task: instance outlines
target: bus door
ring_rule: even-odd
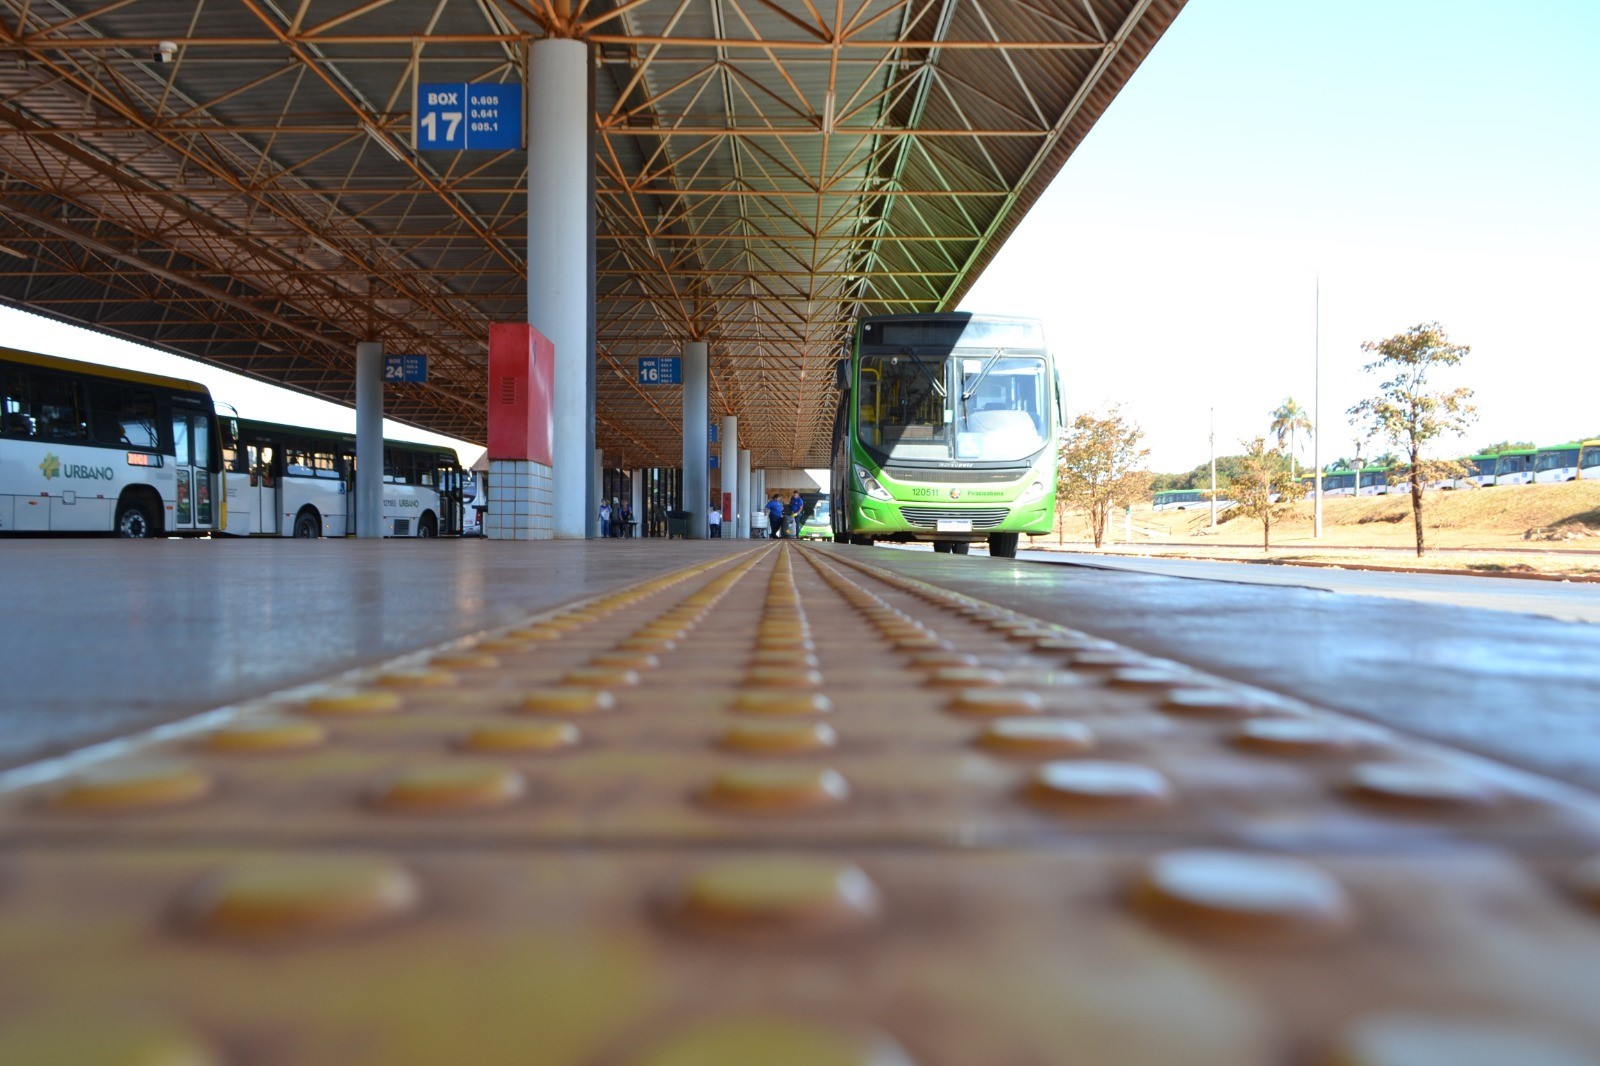
[[[173,435],[176,484],[174,505],[169,528],[176,531],[209,530],[215,528],[216,472],[214,458],[216,445],[211,438],[213,416],[206,412],[188,409],[174,402],[173,411]]]
[[[253,531],[277,536],[281,532],[282,510],[280,503],[280,485],[277,449],[272,443],[251,444],[248,449],[249,479],[259,526]]]

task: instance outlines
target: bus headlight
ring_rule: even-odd
[[[887,501],[892,498],[876,479],[863,467],[855,464],[854,470],[859,483],[869,496],[875,499]]]
[[[1041,481],[1035,481],[1017,498],[1017,504],[1027,504],[1041,499],[1045,494],[1045,484]]]

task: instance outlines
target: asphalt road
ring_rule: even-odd
[[[1338,593],[1381,597],[1512,612],[1574,622],[1600,623],[1600,584],[1447,574],[1421,574],[1269,565],[1219,561],[1131,557],[1055,551],[1021,551],[1018,559],[1077,565],[1190,579],[1303,588]]]

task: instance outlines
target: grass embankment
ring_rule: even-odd
[[[1324,536],[1315,540],[1312,501],[1299,502],[1292,513],[1273,522],[1271,552],[1262,552],[1260,522],[1220,512],[1217,529],[1210,529],[1209,508],[1155,513],[1148,504],[1133,509],[1131,543],[1125,541],[1122,515],[1111,521],[1104,550],[1116,554],[1165,555],[1293,564],[1416,567],[1451,571],[1577,577],[1600,576],[1600,481],[1428,493],[1423,504],[1427,557],[1417,559],[1409,496],[1324,498]],[[1037,540],[1033,546],[1082,550],[1093,541],[1081,516],[1069,515],[1058,535]]]

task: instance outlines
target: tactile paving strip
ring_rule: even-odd
[[[659,1066],[1055,1064],[1286,1066],[1593,1062],[1600,1046],[1600,815],[1585,793],[865,565],[846,552],[781,544],[722,558],[503,629],[214,714],[88,765],[69,761],[0,797],[0,1063],[531,1063]]]

